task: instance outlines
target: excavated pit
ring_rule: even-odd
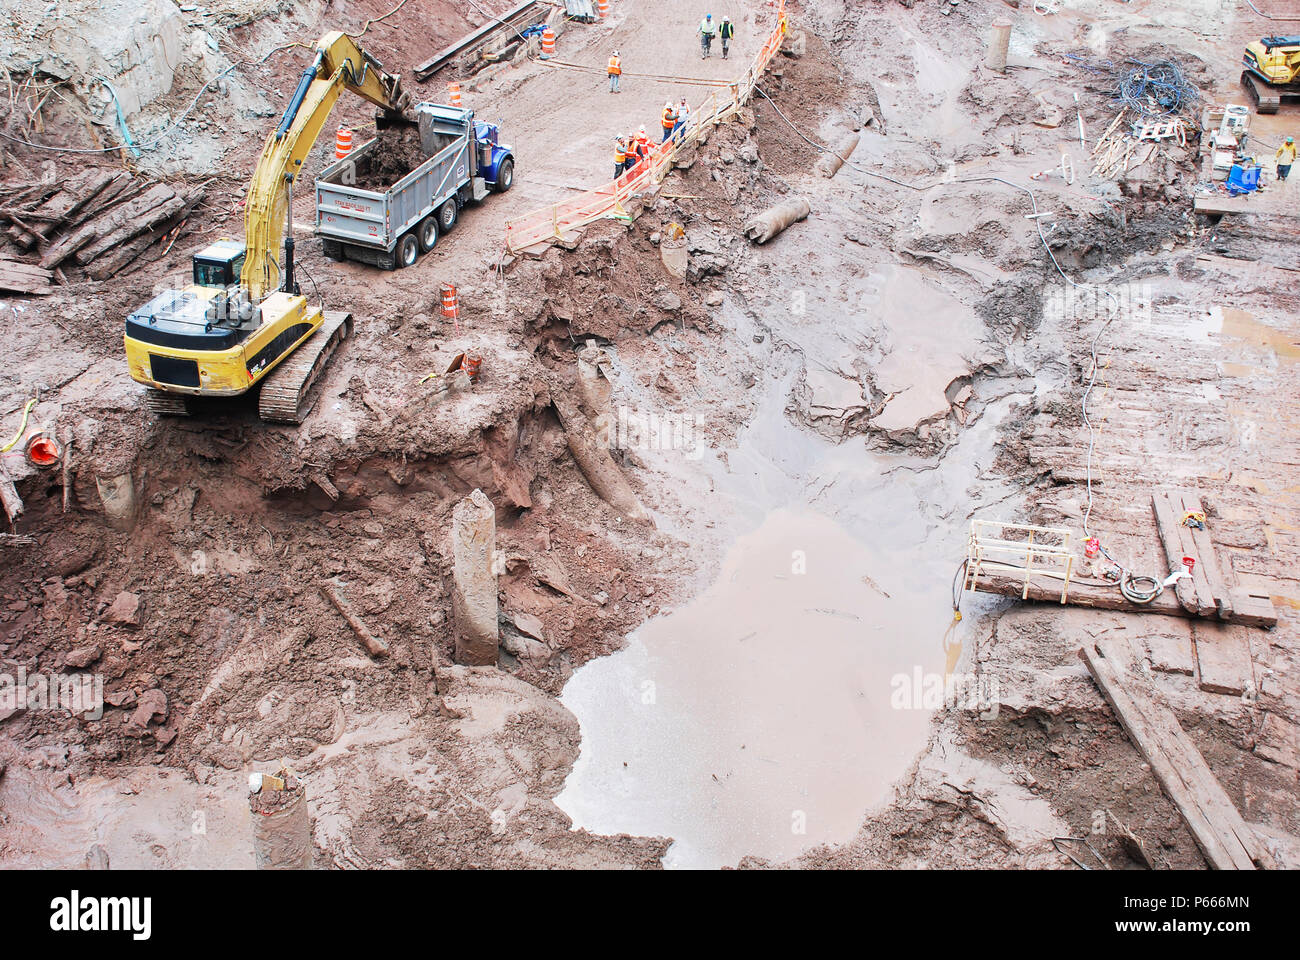
[[[1195,843],[1074,656],[1098,635],[1131,637],[1235,802],[1286,859],[1296,833],[1294,619],[1252,639],[1256,697],[1207,698],[1171,651],[1193,650],[1190,626],[1142,637],[1126,618],[965,598],[961,626],[952,630],[951,581],[971,515],[1076,524],[1082,515],[1080,385],[1094,327],[1046,308],[1060,279],[1043,249],[1024,193],[985,174],[1038,185],[1041,208],[1063,210],[1048,242],[1061,267],[1082,282],[1151,284],[1155,319],[1106,348],[1107,382],[1126,405],[1098,400],[1119,440],[1098,448],[1097,514],[1125,549],[1143,549],[1128,506],[1171,477],[1209,487],[1248,574],[1288,597],[1289,532],[1299,524],[1284,465],[1257,462],[1260,443],[1290,451],[1294,426],[1271,407],[1294,400],[1293,301],[1264,264],[1239,278],[1201,253],[1258,248],[1188,212],[1195,149],[1173,150],[1151,183],[1089,195],[1028,176],[1056,163],[1071,133],[1034,123],[1049,101],[1069,121],[1062,77],[993,76],[961,60],[984,27],[964,4],[944,19],[924,4],[826,4],[794,13],[809,30],[802,57],[782,57],[735,122],[718,127],[629,219],[590,226],[578,244],[494,273],[504,222],[572,186],[608,177],[605,139],[553,139],[575,104],[510,66],[469,94],[520,146],[520,186],[466,217],[417,267],[390,274],[325,261],[314,240],[299,243],[308,288],[357,314],[357,332],[327,371],[314,415],[297,431],[260,424],[251,399],[200,407],[191,421],[153,420],[120,370],[120,317],[185,268],[189,238],[113,283],[74,282],[3,312],[13,360],[2,382],[12,416],[35,381],[45,386],[35,418],[74,437],[68,513],[58,473],[22,473],[23,529],[37,544],[0,553],[0,667],[102,676],[103,718],[0,708],[0,862],[7,866],[254,866],[246,773],[289,764],[307,784],[316,867],[1070,866],[1050,838],[1088,833],[1101,809],[1143,838],[1161,866],[1202,867]],[[501,653],[496,668],[455,665],[451,529],[455,505],[478,489],[494,504]],[[577,467],[560,413],[571,405],[615,437],[609,455],[651,522],[619,515]],[[406,70],[429,51],[403,24],[465,32],[461,14],[417,0],[392,18],[385,67]],[[1099,30],[1071,15],[1041,21],[1011,49],[1049,72]],[[752,216],[795,195],[809,197],[810,215],[757,249],[741,233]],[[916,675],[996,683],[995,703],[930,703],[917,694]],[[481,382],[440,399],[424,378],[467,349],[485,357]],[[357,184],[383,190],[419,163],[418,137],[400,139]],[[231,236],[241,226],[234,175],[189,228]],[[235,31],[261,52],[297,38],[302,22],[263,17]],[[390,652],[373,658],[319,586],[327,580]],[[818,153],[787,124],[822,143],[859,142],[831,179],[811,172]],[[671,222],[686,226],[684,278],[665,271],[659,243]],[[1172,28],[1189,55],[1212,64],[1215,41],[1184,17]],[[624,50],[654,50],[664,27],[629,14]],[[100,489],[128,475],[136,506],[110,519]],[[291,87],[302,65],[288,57],[261,68],[258,85]],[[1109,122],[1104,91],[1085,90],[1083,115],[1091,131]],[[457,322],[439,317],[436,290],[453,279],[462,293]],[[603,44],[573,27],[565,57],[605,57]],[[1117,833],[1096,843],[1114,866],[1138,865]],[[635,83],[608,110],[635,129]],[[1115,57],[1149,50],[1118,32],[1108,39]],[[232,78],[241,124],[260,105]],[[337,119],[361,130],[372,107],[352,104]],[[251,166],[261,139],[251,128],[239,165]],[[311,221],[310,191],[300,192],[292,216]],[[873,171],[924,184],[915,191],[869,175]],[[758,36],[759,4],[740,36]]]

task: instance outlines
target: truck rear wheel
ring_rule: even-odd
[[[438,224],[438,217],[431,215],[421,222],[417,230],[421,252],[427,252],[434,248],[437,242],[439,233]]]
[[[399,268],[412,266],[418,258],[419,252],[419,243],[414,233],[408,233],[399,240],[396,252],[397,256],[397,264]]]
[[[342,262],[345,258],[341,242],[334,240],[322,239],[322,251],[324,256],[329,259]]]
[[[509,190],[513,182],[513,160],[505,159],[500,166],[494,188],[496,192],[503,193]]]
[[[458,218],[458,208],[455,197],[446,201],[439,210],[437,216],[438,226],[443,234],[450,232],[457,222]]]

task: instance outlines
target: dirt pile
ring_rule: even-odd
[[[375,146],[365,159],[364,163],[358,165],[356,186],[362,189],[382,192],[391,187],[421,164],[427,157],[423,151],[418,127],[405,123],[377,129]]]

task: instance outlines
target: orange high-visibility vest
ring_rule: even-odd
[[[617,141],[615,154],[616,164],[622,164],[627,159],[627,149],[624,141],[620,139]]]
[[[677,120],[677,116],[673,111],[671,107],[667,107],[663,110],[661,122],[664,129],[672,129],[676,124]]]
[[[613,75],[621,75],[621,62],[620,58],[611,55],[608,65],[608,74]]]

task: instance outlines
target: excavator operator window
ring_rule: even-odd
[[[193,280],[196,285],[223,288],[235,285],[239,282],[246,253],[241,252],[228,259],[216,259],[196,256],[193,261]]]

